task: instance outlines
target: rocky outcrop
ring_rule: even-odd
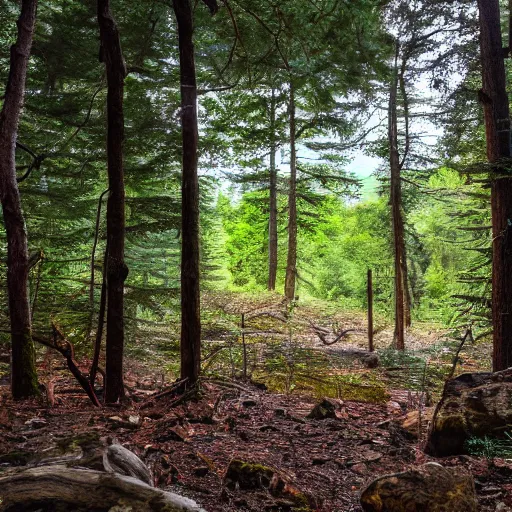
[[[472,437],[495,436],[499,438],[512,423],[512,368],[500,372],[490,373],[468,373],[447,381],[442,398],[436,409],[430,428],[425,451],[429,454],[436,456],[446,456],[465,453],[465,442]]]
[[[277,473],[273,468],[256,463],[247,462],[237,459],[233,459],[228,466],[225,476],[225,485],[229,488],[234,488],[237,486],[243,490],[252,490],[262,488],[270,489],[276,487],[276,481],[278,477]]]
[[[365,512],[477,512],[477,502],[473,480],[470,476],[459,474],[436,463],[428,463],[408,471],[384,476],[375,480],[361,493],[361,506]]]
[[[378,355],[373,352],[364,355],[360,358],[362,363],[366,368],[373,369],[378,367],[380,363],[380,359],[379,359]]]

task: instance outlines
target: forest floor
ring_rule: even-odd
[[[330,373],[341,379],[331,400],[336,406],[335,417],[321,420],[306,417],[329,386],[311,387],[298,378],[303,362],[288,363],[286,372],[274,363],[250,366],[255,381],[239,379],[240,367],[238,363],[234,376],[211,372],[202,381],[199,394],[191,400],[181,401],[173,394],[158,397],[157,393],[167,389],[161,359],[142,361],[129,357],[126,366],[127,402],[117,407],[94,408],[77,387],[57,356],[47,354],[40,362],[40,373],[55,384],[55,399],[52,405],[43,398],[22,404],[11,401],[6,380],[0,380],[0,468],[45,462],[54,459],[71,447],[75,450],[74,457],[80,457],[81,451],[76,440],[86,438],[91,442],[104,442],[109,435],[140,456],[151,468],[156,486],[193,498],[209,512],[232,511],[296,511],[297,497],[306,498],[310,508],[305,510],[332,512],[360,511],[359,493],[372,479],[383,474],[397,472],[431,460],[472,474],[475,480],[481,512],[512,510],[512,461],[466,455],[435,460],[421,452],[427,429],[426,389],[431,379],[436,380],[451,365],[437,333],[414,331],[417,342],[416,352],[425,350],[428,345],[437,347],[429,352],[429,366],[424,365],[421,387],[412,385],[417,381],[406,362],[416,358],[414,350],[409,353],[407,361],[392,359],[383,343],[377,343],[382,365],[377,369],[367,369],[356,363],[344,368],[331,367]],[[227,469],[233,458],[255,464],[255,469],[276,471],[287,485],[283,493],[270,492],[267,486],[254,485],[250,490],[231,485],[226,478]],[[463,355],[465,369],[478,370],[481,346],[469,348]],[[300,346],[311,345],[323,353],[336,347],[326,347],[308,330]],[[413,418],[421,409],[424,422],[408,431],[402,424],[405,417]],[[319,324],[327,319],[308,310],[306,316]],[[334,323],[362,322],[363,318],[345,318]],[[428,372],[424,368],[435,368],[437,363],[444,369],[442,373]],[[406,368],[398,380],[393,373],[401,365]],[[362,394],[350,392],[354,385],[366,391]],[[269,387],[264,385],[265,374],[261,368],[268,370]],[[374,392],[383,381],[386,393]],[[283,380],[272,380],[272,373],[282,374]],[[440,386],[437,381],[432,383],[433,395]],[[277,392],[283,385],[287,392]],[[87,368],[89,360],[81,363]],[[343,346],[350,346],[350,338]]]

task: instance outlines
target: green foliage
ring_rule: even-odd
[[[98,32],[95,1],[73,2],[63,0],[40,5],[28,78],[24,113],[17,139],[42,159],[41,163],[20,186],[31,252],[42,250],[45,258],[30,273],[31,300],[34,306],[34,327],[39,334],[48,333],[51,321],[57,322],[68,338],[80,348],[95,329],[102,277],[105,242],[106,195],[103,200],[94,262],[93,302],[90,298],[91,262],[99,195],[106,189],[106,88],[103,65],[99,60]],[[128,339],[134,341],[139,331],[139,321],[165,321],[179,308],[179,243],[181,219],[180,188],[180,145],[178,72],[176,63],[177,39],[169,6],[144,0],[118,3],[111,8],[120,28],[123,50],[129,72],[125,84],[125,137],[124,154],[126,197],[126,262],[129,268],[125,297],[125,317]],[[217,272],[212,204],[213,183],[209,177],[201,177],[202,234],[203,238],[202,270],[205,282]],[[2,28],[13,27],[17,14],[12,2],[2,2]],[[5,80],[7,69],[7,43],[1,34],[0,78]],[[25,172],[33,157],[18,148],[19,176]],[[8,327],[5,288],[0,287],[1,310],[0,326]],[[5,259],[5,241],[2,237],[0,258]],[[6,268],[0,267],[0,278],[4,284]],[[208,158],[208,146],[204,140],[203,155]]]
[[[489,460],[496,458],[508,458],[512,457],[512,434],[508,432],[505,432],[504,438],[500,438],[487,436],[479,437],[470,437],[465,443],[465,448],[469,454],[484,457]]]
[[[489,258],[485,248],[489,245],[488,232],[478,230],[489,222],[488,213],[478,195],[482,190],[478,184],[468,185],[466,179],[453,169],[441,168],[430,176],[428,183],[428,196],[414,202],[409,215],[408,242],[411,274],[410,279],[415,301],[414,316],[420,320],[440,322],[455,327],[468,320],[458,316],[464,299],[473,295],[474,302],[469,313],[476,334],[487,330]],[[345,307],[366,308],[366,269],[373,269],[375,304],[378,311],[391,315],[393,310],[393,256],[391,247],[389,225],[389,208],[385,197],[377,198],[371,196],[361,201],[348,200],[344,202],[327,191],[299,199],[299,236],[298,273],[300,293],[334,301]],[[238,201],[230,201],[224,195],[219,196],[217,211],[222,220],[228,257],[227,270],[231,273],[231,283],[241,289],[265,289],[267,272],[267,191],[242,193]],[[279,277],[283,278],[284,263],[283,253],[286,249],[280,242]],[[280,216],[280,233],[285,233],[286,225]],[[285,208],[286,204],[282,200],[279,209]]]
[[[194,10],[200,121],[201,265],[204,290],[234,289],[261,291],[267,287],[270,151],[277,152],[278,236],[278,289],[282,289],[286,257],[290,83],[295,87],[299,155],[297,189],[298,221],[298,294],[331,300],[338,306],[366,308],[366,272],[373,268],[376,311],[390,316],[393,311],[393,260],[388,197],[365,193],[357,200],[358,180],[345,171],[354,138],[365,116],[388,94],[390,56],[394,54],[394,39],[387,33],[398,26],[406,44],[441,20],[453,20],[452,5],[433,1],[419,15],[407,2],[368,0],[338,2],[334,0],[265,2],[240,0],[223,9],[212,19],[202,4]],[[94,334],[102,278],[105,243],[105,198],[99,219],[98,244],[92,260],[99,195],[106,189],[105,126],[106,87],[99,55],[95,1],[56,0],[41,3],[30,66],[25,105],[18,140],[40,157],[41,163],[20,186],[31,252],[42,250],[45,258],[31,270],[30,284],[35,330],[48,333],[51,320],[57,321],[70,340],[80,345]],[[125,89],[126,260],[130,270],[126,285],[126,320],[130,344],[164,330],[174,360],[177,352],[179,289],[181,150],[176,28],[169,4],[132,0],[113,4],[129,73]],[[406,237],[415,318],[458,326],[470,322],[484,333],[489,319],[489,262],[490,250],[488,192],[475,172],[458,173],[450,167],[427,169],[436,159],[417,151],[419,143],[414,137],[404,176],[418,186],[404,181],[404,209],[408,218]],[[458,170],[485,158],[481,116],[474,91],[480,87],[465,31],[461,45],[448,48],[440,62],[425,62],[425,70],[411,66],[410,85],[423,72],[443,91],[448,80],[440,65],[451,56],[468,64],[459,88],[442,104],[450,127],[443,138],[443,153]],[[5,83],[18,6],[15,1],[0,0],[0,82]],[[6,268],[0,265],[0,328],[7,330]],[[366,151],[388,159],[388,142],[380,137],[367,143]],[[419,60],[439,43],[432,39],[411,49],[410,58]],[[33,156],[18,148],[17,160],[19,176],[27,170]],[[457,2],[457,23],[469,29],[465,2]],[[6,239],[1,231],[0,259],[5,259]],[[95,276],[91,284],[91,263]]]
[[[432,319],[438,318],[446,323],[453,321],[455,325],[463,320],[474,324],[476,331],[486,329],[487,301],[490,291],[488,277],[490,273],[490,245],[489,230],[484,227],[490,223],[489,212],[485,206],[487,193],[478,184],[468,185],[465,178],[454,170],[442,168],[429,179],[430,194],[429,199],[425,201],[411,213],[411,220],[414,224],[428,255],[428,264],[423,277],[425,284],[425,295],[421,307],[425,316],[429,310]],[[458,313],[467,297],[475,297],[473,303],[463,307],[466,311],[464,319],[459,319]]]
[[[322,231],[322,236],[317,238],[319,242],[316,248],[315,272],[318,277],[318,290],[321,296],[337,300],[348,299],[354,306],[363,307],[366,302],[366,271],[371,268],[381,270],[381,278],[376,274],[375,287],[377,303],[389,300],[392,282],[384,271],[391,265],[391,254],[388,239],[388,214],[385,202],[382,199],[348,206],[340,205],[330,218],[330,226]]]
[[[267,282],[267,256],[268,232],[267,228],[268,218],[264,204],[261,200],[266,194],[262,192],[252,192],[244,195],[239,204],[232,204],[227,197],[222,194],[218,195],[217,212],[221,216],[223,229],[226,234],[225,249],[227,256],[227,268],[230,273],[233,285],[247,290],[256,289],[264,289]]]

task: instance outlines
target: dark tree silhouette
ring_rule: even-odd
[[[109,195],[107,206],[107,243],[108,249],[106,273],[107,279],[107,313],[105,399],[107,403],[118,402],[124,395],[123,371],[124,331],[123,309],[124,291],[124,282],[128,273],[124,260],[125,222],[125,199],[123,161],[124,120],[123,109],[123,94],[126,69],[122,53],[118,28],[110,11],[109,0],[98,0],[97,11],[100,32],[101,50],[100,55],[105,63],[108,89],[107,94],[107,148]]]
[[[22,0],[21,11],[17,24],[18,30],[17,41],[11,48],[9,75],[0,117],[0,200],[2,205],[4,222],[7,238],[8,251],[7,264],[7,281],[12,348],[11,369],[12,394],[15,399],[26,398],[38,394],[38,387],[31,327],[31,319],[27,285],[29,268],[28,259],[28,245],[16,176],[15,161],[15,149],[19,120],[24,97],[26,74],[31,48],[36,18],[37,0]]]
[[[506,87],[506,79],[500,22],[500,10],[498,0],[479,0],[480,37],[482,72],[482,90],[480,95],[484,110],[488,159],[491,164],[496,164],[491,174],[491,199],[493,246],[492,281],[493,340],[493,368],[495,372],[512,366],[512,178],[507,167],[511,154],[509,102]]]
[[[182,234],[181,267],[181,377],[190,385],[196,382],[200,373],[201,332],[200,309],[199,230],[199,187],[197,170],[198,162],[197,155],[198,137],[197,114],[197,91],[193,35],[193,19],[192,8],[189,0],[172,0],[178,27],[181,97],[182,155]],[[203,0],[213,15],[218,7],[215,0]]]
[[[395,314],[395,323],[394,340],[397,349],[404,350],[405,346],[404,336],[405,326],[405,297],[404,292],[406,283],[404,268],[406,268],[405,257],[404,222],[402,212],[402,206],[401,165],[398,147],[397,95],[399,78],[396,59],[390,91],[388,118],[388,134],[390,169],[390,196],[394,255],[394,266]]]
[[[270,150],[269,189],[269,236],[268,249],[269,261],[268,290],[275,290],[277,272],[278,258],[278,235],[277,212],[277,180],[276,157],[277,146],[276,141],[276,105],[275,90],[273,87],[271,92],[270,113],[270,135],[271,139]]]

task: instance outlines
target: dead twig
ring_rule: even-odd
[[[327,340],[327,335],[329,331],[323,327],[317,326],[310,321],[309,322],[310,325],[319,339],[321,340],[324,345],[328,346],[332,345],[336,343],[345,337],[348,333],[357,331],[354,329],[350,329],[342,330],[334,335],[336,335],[335,339],[331,341]]]
[[[189,388],[185,393],[167,405],[168,408],[173,408],[178,406],[185,402],[196,395],[198,390],[196,386],[192,386],[194,387]]]
[[[453,360],[453,364],[449,375],[447,379],[448,380],[452,379],[454,375],[456,368],[457,365],[459,361],[459,356],[464,346],[464,345],[468,338],[472,339],[473,334],[472,333],[472,326],[469,326],[466,330],[466,331],[463,337],[461,338],[460,343],[457,350]]]
[[[174,394],[178,394],[181,389],[182,389],[184,384],[188,381],[188,377],[183,379],[179,380],[174,383],[166,389],[160,392],[149,397],[149,401],[141,406],[140,409],[146,409],[154,405],[154,401],[167,397]]]
[[[278,320],[286,324],[287,320],[286,316],[278,312],[268,311],[263,311],[250,315],[252,314],[247,314],[246,319],[246,320],[250,320],[256,318],[264,316],[267,316]]]
[[[209,378],[207,379],[201,379],[204,381],[209,382],[228,389],[235,389],[246,393],[250,393],[253,391],[249,388],[243,386],[234,382],[226,380],[226,381],[220,379],[214,378]]]
[[[53,336],[53,340],[48,340],[44,338],[34,335],[32,337],[35,341],[46,346],[54,349],[61,353],[65,358],[69,369],[88,396],[93,404],[97,407],[101,406],[89,379],[81,372],[74,358],[74,347],[64,336],[56,326],[52,323]]]

